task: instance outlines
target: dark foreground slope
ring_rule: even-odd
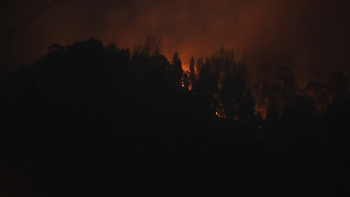
[[[348,128],[349,124],[346,107],[336,108],[326,116],[305,118],[301,120],[290,113],[288,118],[264,121],[260,120],[249,121],[218,118],[206,100],[183,87],[178,83],[179,76],[176,72],[176,58],[171,64],[162,55],[147,56],[138,53],[131,58],[128,50],[116,50],[112,46],[105,50],[99,41],[89,40],[66,48],[57,46],[44,58],[31,67],[24,67],[12,74],[3,74],[1,88],[1,151],[0,174],[1,196],[133,196],[137,195],[180,196],[186,195],[218,196],[348,196],[350,192],[350,175],[348,158],[349,142]]]
[[[316,194],[322,196],[336,195],[347,196],[349,178],[348,161],[348,140],[340,139],[335,142],[321,137],[302,142],[296,142],[286,146],[271,146],[270,140],[280,140],[275,138],[271,139],[255,139],[249,136],[236,135],[234,130],[247,130],[252,128],[233,122],[228,123],[230,127],[222,128],[223,120],[215,118],[202,122],[182,123],[166,119],[132,119],[116,117],[64,119],[58,119],[50,117],[30,117],[18,121],[6,132],[11,132],[2,144],[2,157],[1,171],[6,175],[1,178],[9,186],[4,188],[13,194],[19,191],[25,196],[110,196],[157,195],[162,196],[197,195],[284,196],[308,196]]]

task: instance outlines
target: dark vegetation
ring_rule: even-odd
[[[299,88],[289,64],[272,65],[267,62],[259,67],[256,73],[249,73],[243,64],[235,59],[233,50],[222,49],[208,58],[191,59],[189,71],[183,71],[177,52],[170,62],[162,55],[156,38],[149,36],[144,47],[137,46],[132,53],[127,49],[119,49],[113,44],[105,48],[100,41],[92,39],[65,47],[56,44],[50,45],[50,52],[30,66],[22,65],[10,72],[1,71],[0,95],[2,171],[7,173],[13,183],[23,190],[26,196],[122,196],[145,195],[168,196],[312,196],[346,196],[350,194],[349,147],[349,91],[346,77],[339,71],[330,73],[322,80],[308,83],[305,89]],[[24,165],[30,166],[34,174],[28,175],[20,170]],[[14,158],[23,158],[23,165],[19,162]]]

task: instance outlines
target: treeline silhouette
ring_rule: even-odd
[[[47,196],[64,195],[105,196],[142,194],[165,195],[227,195],[232,194],[247,196],[284,195],[287,190],[290,195],[349,195],[350,172],[346,166],[349,147],[349,109],[350,97],[347,79],[341,71],[331,72],[320,81],[310,81],[305,89],[299,88],[290,64],[273,65],[268,62],[261,65],[255,73],[250,73],[242,62],[236,60],[233,49],[222,49],[209,57],[191,58],[188,71],[184,70],[177,52],[170,61],[161,53],[161,39],[149,35],[144,46],[135,46],[133,51],[117,48],[113,43],[104,48],[101,41],[91,39],[65,47],[52,43],[46,56],[38,60],[31,66],[21,65],[12,71],[3,70],[0,77],[0,103],[2,148],[8,147],[25,156],[38,172],[40,183]]]

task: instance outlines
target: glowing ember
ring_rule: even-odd
[[[220,117],[218,118],[229,119],[224,113],[224,110],[222,110],[220,111],[222,112],[218,111],[215,112],[216,116]]]
[[[191,92],[192,89],[192,87],[191,83],[188,87],[188,88]]]
[[[218,116],[220,118],[226,118],[219,113],[217,112],[215,113],[217,117]]]

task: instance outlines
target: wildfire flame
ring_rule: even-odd
[[[217,115],[219,118],[223,118],[226,119],[226,116],[216,111],[215,115],[216,113],[216,117]]]

